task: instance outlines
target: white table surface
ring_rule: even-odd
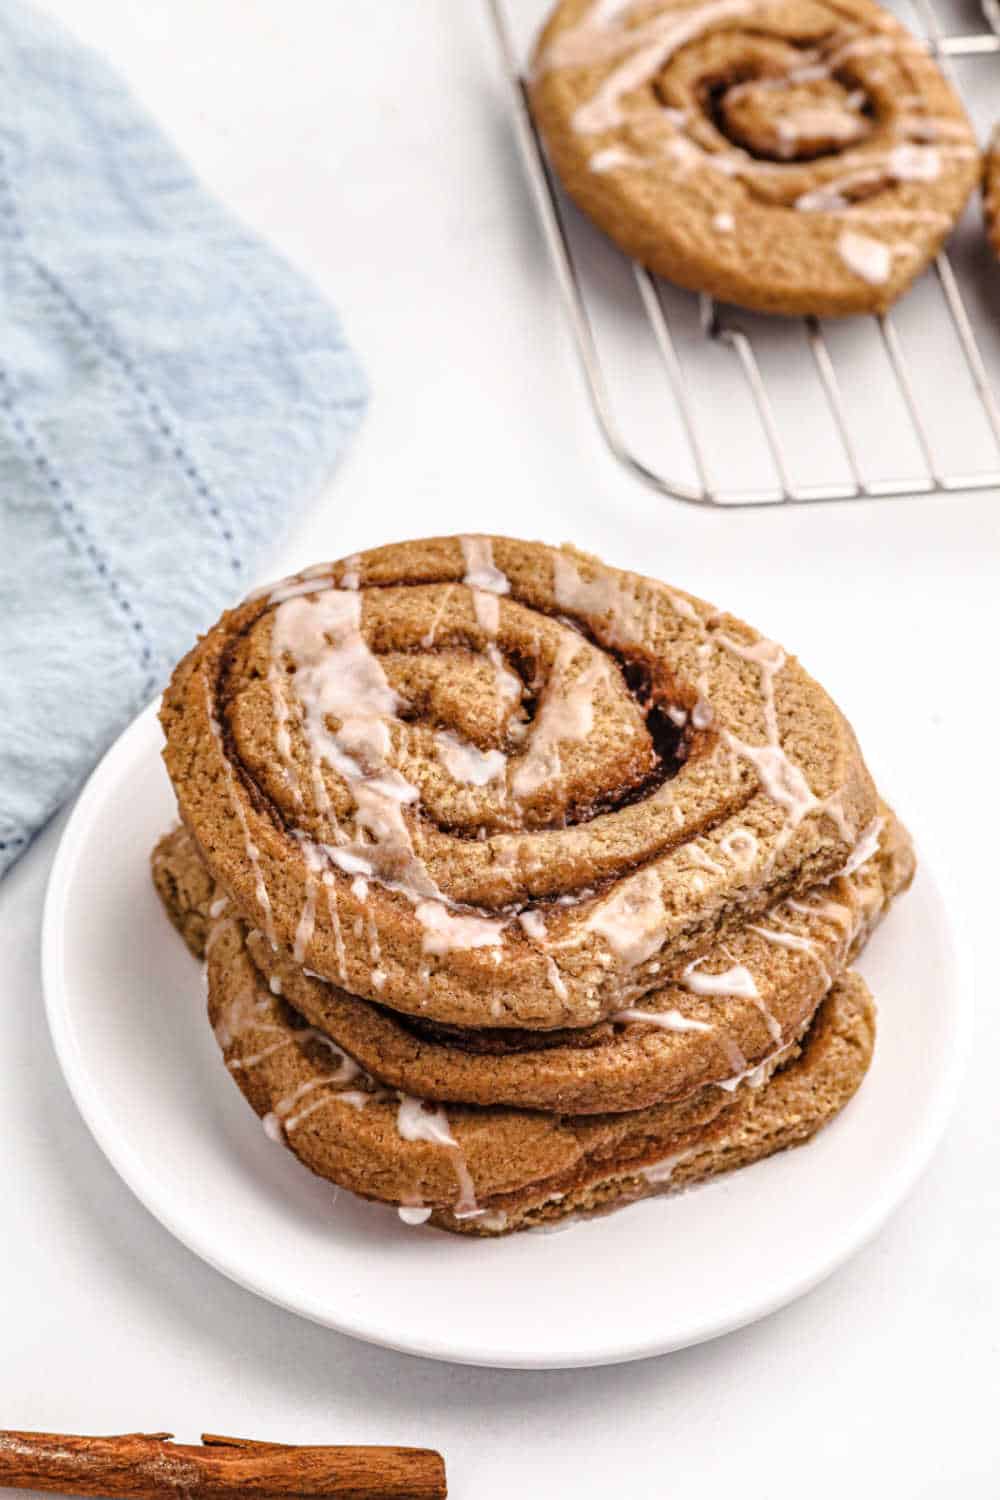
[[[503,1373],[442,1366],[359,1345],[255,1300],[197,1261],[152,1220],[113,1173],[83,1127],[57,1070],[43,1015],[37,955],[41,900],[61,818],[0,885],[3,1190],[0,1194],[0,1425],[81,1431],[170,1429],[190,1441],[202,1428],[293,1441],[428,1442],[446,1453],[454,1496],[743,1495],[779,1500],[867,1495],[995,1497],[1000,1467],[1000,1187],[996,1066],[1000,1043],[996,974],[997,767],[998,499],[995,495],[821,508],[806,514],[705,515],[661,500],[626,477],[605,454],[586,406],[508,129],[484,16],[472,0],[283,0],[48,0],[49,7],[114,59],[214,189],[330,292],[370,373],[375,398],[362,432],[334,483],[266,562],[266,575],[408,534],[477,529],[572,541],[716,599],[792,646],[843,705],[901,806],[917,813],[926,845],[958,891],[979,987],[975,1053],[960,1111],[921,1185],[874,1244],[811,1295],[756,1326],[699,1348],[633,1366],[561,1373]]]

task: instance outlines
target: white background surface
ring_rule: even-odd
[[[114,58],[214,189],[325,287],[341,309],[376,393],[366,424],[338,478],[266,566],[268,574],[402,535],[482,528],[575,542],[716,599],[792,646],[844,706],[902,805],[921,806],[928,847],[957,890],[979,985],[976,1050],[962,1107],[923,1184],[876,1242],[813,1294],[759,1325],[701,1348],[634,1366],[588,1372],[514,1375],[444,1367],[360,1346],[254,1300],[193,1259],[133,1201],[82,1127],[55,1065],[42,1014],[37,949],[42,892],[61,819],[0,886],[4,960],[0,1013],[0,1136],[3,1142],[0,1425],[88,1431],[171,1428],[187,1440],[204,1428],[293,1441],[429,1442],[446,1452],[454,1496],[732,1494],[824,1500],[849,1492],[972,1499],[995,1495],[1000,1452],[995,1400],[1000,1386],[1000,1185],[995,1063],[1000,1037],[996,989],[998,503],[995,495],[819,509],[807,513],[705,515],[664,502],[627,479],[606,456],[586,408],[508,130],[489,36],[478,5],[447,0],[264,4],[262,0],[49,0],[71,26]],[[627,1266],[606,1296],[628,1297]]]

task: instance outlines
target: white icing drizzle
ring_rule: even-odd
[[[745,1083],[752,1089],[757,1089],[763,1086],[769,1075],[768,1068],[775,1054],[764,1059],[757,1065],[727,1079],[718,1081],[715,1086],[727,1092],[733,1092]]]
[[[358,1110],[363,1109],[370,1101],[373,1096],[364,1090],[340,1090],[326,1093],[286,1119],[283,1124],[286,1136],[296,1129],[305,1119],[332,1103],[345,1103]]]
[[[774,1042],[780,1043],[783,1037],[782,1028],[760,994],[753,975],[744,965],[732,963],[729,970],[715,974],[705,974],[698,966],[705,960],[699,959],[688,965],[683,973],[681,983],[694,993],[705,996],[719,995],[745,999],[753,1003],[763,1019]]]
[[[247,1070],[255,1067],[279,1051],[291,1045],[292,1038],[283,1038],[246,1057],[227,1061],[227,1065],[231,1072]],[[265,1029],[279,1030],[282,1028],[274,1027]]]
[[[338,968],[338,973],[342,983],[346,983],[346,957],[339,914],[339,905],[333,872],[327,869],[322,876],[322,883],[327,895],[328,912],[334,937]]]
[[[505,1210],[480,1208],[472,1212],[461,1214],[455,1214],[456,1218],[475,1221],[479,1226],[491,1232],[503,1232],[508,1226],[508,1216]]]
[[[447,1116],[441,1107],[429,1108],[424,1101],[401,1093],[397,1116],[397,1129],[402,1139],[409,1141],[423,1141],[444,1147],[450,1153],[458,1184],[458,1197],[451,1211],[456,1218],[461,1219],[476,1216],[483,1212],[477,1204],[473,1181],[461,1149],[451,1130]]]
[[[536,910],[527,910],[519,915],[518,921],[525,932],[530,938],[541,942],[545,940],[547,931],[543,914]]]
[[[545,955],[546,966],[549,983],[554,992],[560,1000],[564,1001],[568,1000],[568,991],[557,966],[551,955]]]
[[[409,1226],[416,1226],[426,1223],[430,1218],[433,1211],[429,1206],[415,1205],[402,1205],[397,1209],[398,1216],[403,1223]]]
[[[727,996],[756,1000],[760,998],[754,977],[746,967],[740,964],[734,964],[728,970],[714,974],[705,973],[699,968],[705,959],[697,959],[688,965],[683,972],[681,983],[693,993],[702,996]]]
[[[324,863],[320,850],[309,841],[300,840],[307,874],[306,885],[306,895],[295,934],[293,949],[293,956],[296,963],[302,965],[313,935],[315,924],[315,911],[319,880],[322,876]]]
[[[777,126],[781,154],[787,158],[793,157],[798,144],[803,138],[824,137],[831,141],[847,144],[855,142],[865,133],[863,123],[859,120],[857,111],[834,105],[801,106],[778,117]]]
[[[615,954],[631,967],[641,964],[661,948],[664,936],[664,910],[659,871],[650,866],[623,880],[610,896],[601,901],[585,920],[585,929],[601,935]]]
[[[624,1024],[642,1023],[673,1032],[709,1032],[714,1029],[710,1024],[686,1017],[676,1009],[669,1009],[665,1011],[648,1011],[638,1008],[626,1008],[614,1013],[611,1017],[612,1022]]]
[[[599,570],[591,580],[584,579],[571,556],[558,550],[553,556],[553,588],[557,604],[569,613],[607,620],[606,632],[610,640],[623,644],[635,643],[642,621],[642,605],[636,593],[629,595],[625,589],[625,583],[605,572]]]
[[[471,588],[502,595],[510,591],[510,580],[494,564],[491,538],[482,536],[465,536],[459,539],[467,571],[462,581]]]
[[[718,233],[727,234],[732,233],[735,229],[735,219],[733,214],[726,211],[716,213],[713,217],[712,222],[713,227]]]
[[[929,181],[940,175],[943,160],[966,160],[975,150],[972,144],[929,146],[905,139],[884,152],[847,153],[841,158],[843,171],[820,186],[799,195],[793,205],[797,210],[807,212],[848,213],[853,220],[902,220],[950,223],[948,216],[933,209],[900,205],[892,209],[865,206],[863,197],[851,197],[856,191],[877,187],[883,178],[895,181]],[[915,133],[916,123],[912,122],[904,127]],[[959,133],[967,142],[965,127],[958,127]],[[947,122],[939,122],[943,130]]]
[[[618,169],[646,165],[646,159],[620,145],[612,145],[594,152],[590,157],[588,163],[589,170],[598,174]]]
[[[499,920],[451,912],[441,900],[426,900],[418,903],[415,908],[416,920],[426,929],[422,945],[424,953],[440,955],[456,950],[463,950],[494,946],[501,942],[505,923]]]
[[[938,178],[941,172],[941,152],[937,147],[904,141],[890,150],[887,160],[890,173],[898,181],[932,181]]]
[[[764,704],[765,726],[770,741],[775,741],[779,738],[774,689],[775,680],[785,666],[786,658],[783,648],[775,642],[761,638],[749,644],[734,639],[720,632],[715,632],[714,640],[735,656],[759,668]]]
[[[773,945],[804,953],[815,962],[827,987],[832,983],[830,974],[816,950],[815,943],[810,939],[779,926],[769,928],[749,923],[749,930],[755,932]]]
[[[522,686],[519,677],[507,667],[496,641],[500,617],[500,599],[496,593],[474,588],[472,592],[473,609],[477,623],[487,637],[485,653],[493,668],[497,705],[498,724],[503,724],[508,710],[521,699]],[[512,733],[519,725],[511,725],[507,733]]]
[[[839,874],[845,877],[850,877],[873,857],[878,852],[881,833],[884,825],[884,818],[876,817],[863,832],[859,840]]]
[[[594,695],[607,679],[607,662],[596,654],[572,684],[567,681],[569,671],[580,649],[580,643],[575,638],[560,642],[539,710],[529,732],[526,748],[512,775],[512,788],[516,797],[523,798],[531,795],[542,785],[559,775],[561,770],[560,745],[566,742],[585,740],[593,728]]]
[[[500,602],[497,594],[479,589],[473,589],[473,608],[477,623],[488,637],[495,638],[499,627],[499,618]]]
[[[247,595],[246,603],[266,595],[268,604],[273,605],[279,604],[288,599],[316,592],[321,585],[307,573],[304,577],[285,580],[276,585],[265,585]],[[329,575],[329,567],[325,571]]]
[[[800,767],[789,758],[781,742],[775,698],[775,680],[785,666],[786,658],[781,646],[762,637],[749,645],[720,633],[713,636],[717,643],[740,658],[757,666],[760,676],[767,744],[752,745],[728,731],[724,731],[724,741],[738,755],[754,766],[765,793],[783,809],[791,827],[797,826],[808,813],[823,806],[815,796]]]
[[[209,683],[206,676],[203,680],[206,709],[211,734],[223,766],[229,800],[240,826],[246,855],[254,876],[256,900],[262,912],[266,936],[272,948],[276,947],[272,908],[261,866],[259,851],[251,835],[245,812],[236,788],[234,774],[225,749],[221,727],[214,710]]]
[[[320,1076],[309,1079],[278,1101],[263,1119],[263,1128],[270,1139],[279,1141],[313,1113],[332,1102],[345,1103],[361,1110],[379,1091],[376,1083],[355,1059],[323,1032],[312,1026],[302,1027],[292,1032],[274,1020],[273,1002],[269,994],[247,989],[237,995],[223,1013],[215,1029],[216,1040],[227,1055],[237,1039],[251,1029],[255,1034],[273,1035],[278,1039],[241,1058],[226,1057],[227,1066],[232,1073],[253,1069],[286,1048],[311,1041],[327,1049],[331,1059],[329,1069]],[[320,1089],[324,1090],[322,1096],[301,1108],[296,1108],[305,1096]],[[270,994],[281,994],[280,980],[273,976],[269,983]],[[359,1080],[368,1085],[372,1092],[364,1088],[346,1089],[342,1086]],[[230,919],[213,927],[212,936],[222,927],[233,925]]]
[[[421,1141],[453,1148],[457,1145],[444,1110],[439,1107],[431,1108],[424,1100],[401,1093],[397,1114],[397,1129],[403,1139],[409,1141]]]
[[[222,1028],[225,1039],[218,1028],[216,1034],[221,1046],[228,1047],[251,1025],[256,1031],[278,1033],[281,1039],[249,1057],[226,1061],[232,1071],[251,1069],[285,1047],[312,1040],[328,1049],[336,1061],[336,1069],[315,1082],[335,1084],[350,1082],[360,1076],[368,1078],[361,1066],[323,1032],[311,1026],[302,1027],[289,1034],[285,1034],[285,1028],[272,1022],[265,1022],[260,1019],[261,1008],[266,1011],[269,1001],[265,995],[256,1004],[257,1015],[249,1015],[244,1007],[236,1009],[237,1026],[233,1027],[233,1008],[231,1007]]]
[[[303,1113],[295,1113],[295,1108],[306,1095],[334,1080],[325,1078],[307,1080],[288,1095],[277,1102],[273,1110],[262,1121],[265,1132],[271,1140],[281,1143],[290,1129],[294,1129],[299,1120],[303,1117]]]
[[[358,1110],[364,1109],[374,1096],[370,1093],[363,1090],[346,1090],[329,1096],[329,1097],[337,1102],[348,1104]]]
[[[384,718],[395,715],[399,700],[361,634],[361,595],[328,589],[308,598],[292,598],[279,605],[272,618],[271,650],[277,663],[287,655],[295,665],[295,694],[302,708],[303,726],[312,757],[316,801],[322,811],[328,811],[330,803],[322,773],[324,761],[350,781],[359,781],[366,772],[355,756],[363,756],[375,770],[383,770],[389,737]],[[385,796],[394,792],[397,801],[412,801],[416,792],[395,773],[388,773],[391,779],[379,789]],[[332,732],[326,723],[331,717],[341,722],[341,729]]]
[[[484,751],[447,730],[438,732],[435,736],[435,745],[438,758],[454,781],[481,787],[504,777],[508,759],[503,752],[495,749]]]
[[[837,244],[838,253],[846,265],[860,278],[873,285],[883,285],[890,277],[892,265],[893,247],[885,242],[846,228],[840,235]]]
[[[377,923],[373,914],[368,912],[367,931],[370,962],[376,972],[381,959],[381,948]],[[381,984],[376,984],[376,988],[380,988]],[[374,971],[372,977],[374,983]]]

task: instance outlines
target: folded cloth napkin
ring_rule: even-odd
[[[106,64],[20,0],[0,0],[0,621],[0,874],[19,854],[125,722],[156,693],[175,661],[225,604],[244,593],[254,553],[279,532],[293,507],[319,489],[362,415],[366,387],[333,311],[311,286],[213,202]]]

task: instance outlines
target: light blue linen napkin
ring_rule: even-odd
[[[160,687],[177,659],[225,605],[244,593],[255,553],[282,529],[291,511],[321,487],[363,412],[366,387],[334,313],[317,291],[213,202],[105,62],[20,0],[0,0],[0,770],[0,874],[14,861],[123,725]]]

